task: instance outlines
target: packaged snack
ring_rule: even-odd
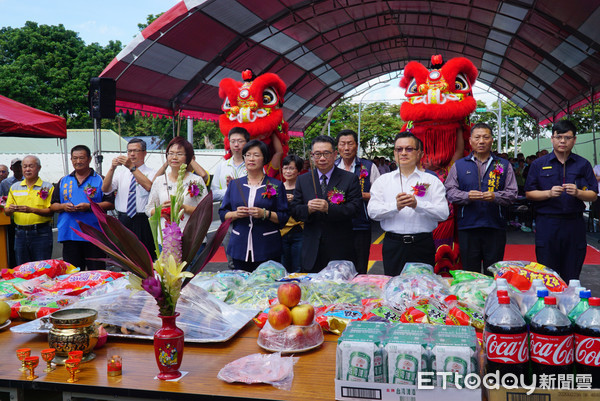
[[[407,309],[414,300],[428,298],[434,299],[441,301],[450,295],[449,286],[446,280],[435,274],[426,274],[422,275],[397,276],[392,278],[384,288],[384,303],[396,309],[402,313]]]
[[[101,270],[97,270],[93,271],[85,271],[76,273],[69,275],[62,279],[58,280],[52,285],[44,289],[46,292],[67,295],[78,295],[93,287],[104,284],[124,276],[124,273]]]
[[[354,284],[365,285],[374,285],[382,289],[385,288],[384,287],[391,278],[392,277],[384,275],[366,274],[359,274],[354,277],[351,282]]]
[[[40,293],[31,296],[26,299],[17,300],[11,304],[11,317],[15,318],[18,317],[25,320],[33,320],[50,314],[72,304],[79,299],[79,297],[62,295],[51,295]]]
[[[2,269],[1,275],[3,279],[8,280],[8,279],[17,278],[30,279],[38,276],[45,275],[52,278],[65,274],[70,274],[80,270],[69,263],[62,260],[51,259],[42,261],[28,262],[20,265],[12,269]]]
[[[512,285],[523,292],[529,290],[534,279],[541,279],[549,291],[560,292],[567,288],[567,285],[555,271],[543,265],[534,262],[520,261],[501,261],[494,264],[487,269],[494,274],[495,278],[504,278]]]
[[[354,304],[335,304],[331,305],[319,307],[315,310],[316,317],[315,320],[321,325],[322,329],[337,334],[341,334],[344,330],[349,322],[353,320],[358,320],[363,318],[362,306]]]
[[[428,264],[422,263],[418,263],[410,262],[406,263],[400,275],[402,276],[417,275],[430,274],[434,274],[434,270],[432,266]]]
[[[25,279],[21,278],[13,278],[13,279],[2,281],[0,281],[0,301],[5,301],[15,299],[23,298],[23,295],[16,289],[14,285],[26,281]]]

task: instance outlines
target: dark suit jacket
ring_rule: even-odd
[[[227,252],[233,259],[245,260],[248,246],[248,236],[252,234],[253,256],[255,261],[280,260],[282,252],[282,241],[279,229],[284,227],[289,217],[288,202],[283,184],[278,180],[267,176],[262,186],[258,188],[253,205],[277,213],[279,224],[275,224],[269,220],[250,218],[235,219],[232,223],[232,230]],[[236,210],[238,206],[245,206],[248,200],[250,189],[247,184],[247,176],[230,181],[219,211],[220,218],[223,222],[227,212]],[[277,186],[277,195],[267,198],[262,196],[267,183]]]
[[[307,205],[308,201],[315,198],[315,186],[317,190],[317,197],[323,199],[327,196],[321,193],[319,174],[317,168],[313,171],[315,185],[310,171],[298,177],[295,188],[293,200],[290,205],[291,215],[298,221],[304,221],[302,259],[303,271],[311,272],[322,268],[322,266],[315,266],[320,247],[322,252],[326,250],[329,260],[354,260],[353,229],[352,221],[361,207],[362,197],[359,181],[356,175],[334,167],[327,189],[328,192],[336,188],[344,193],[345,201],[340,204],[329,203],[328,213],[316,212],[309,214]]]

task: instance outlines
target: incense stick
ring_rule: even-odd
[[[567,150],[563,151],[563,159],[564,157],[563,166],[563,186],[566,182],[566,166],[567,158],[566,151]]]
[[[312,178],[314,191],[315,197],[316,200],[318,198],[316,185],[314,173],[313,161],[314,160],[310,159],[310,171]],[[322,195],[325,197],[325,194]]]

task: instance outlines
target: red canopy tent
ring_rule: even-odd
[[[35,137],[66,138],[66,120],[62,117],[43,111],[34,108],[0,95],[0,135],[23,137]]]

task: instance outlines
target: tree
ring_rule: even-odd
[[[400,105],[389,104],[380,102],[362,105],[360,143],[364,158],[371,158],[378,155],[389,157],[393,154],[392,142],[394,137],[400,130],[403,123],[399,116]],[[300,138],[291,138],[290,143],[290,152],[302,156],[308,155],[310,141],[319,134],[329,135],[335,138],[342,129],[351,129],[358,133],[358,111],[359,105],[346,99],[339,102],[330,107],[319,116],[308,126],[304,133],[304,141]],[[303,150],[306,145],[306,154]],[[326,123],[329,118],[329,124]]]
[[[28,22],[21,28],[7,27],[0,29],[0,93],[19,102],[65,117],[69,128],[82,128],[91,126],[92,122],[89,117],[87,99],[90,78],[99,75],[105,66],[118,54],[122,46],[119,41],[111,41],[105,48],[95,43],[86,45],[76,32],[68,30],[61,24],[57,26],[39,25],[34,22]]]

